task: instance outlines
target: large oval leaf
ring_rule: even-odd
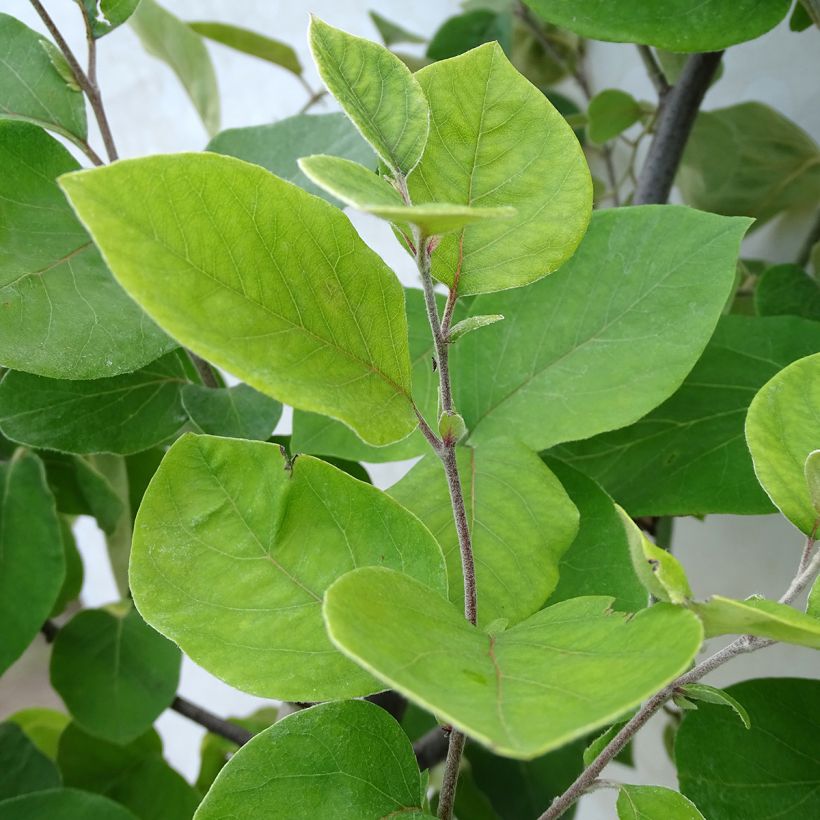
[[[653,0],[649,4],[643,0],[620,0],[614,5],[608,0],[525,0],[545,20],[591,38],[620,42],[632,42],[652,45],[675,52],[716,51],[757,37],[768,31],[783,19],[791,4],[789,0],[730,0]]]
[[[383,709],[366,701],[353,700],[323,704],[292,714],[256,736],[238,751],[221,771],[196,814],[196,820],[216,820],[229,817],[242,820],[264,817],[270,820],[313,820],[324,817],[340,820],[377,820],[390,817],[415,818],[429,817],[422,809],[425,794],[411,744],[398,723]]]
[[[633,422],[676,390],[701,353],[713,331],[734,282],[738,244],[751,221],[743,218],[727,218],[674,206],[644,206],[596,212],[577,254],[557,273],[528,288],[474,299],[469,314],[502,314],[508,318],[462,339],[452,348],[452,365],[456,402],[475,443],[512,434],[537,451],[564,441],[580,439]]]
[[[122,284],[160,324],[191,349],[260,390],[290,404],[340,418],[372,444],[385,444],[404,437],[417,425],[410,401],[410,369],[403,292],[396,278],[379,257],[365,245],[341,211],[253,165],[215,154],[185,154],[126,161],[62,178],[61,183]]]
[[[816,525],[818,514],[814,508],[804,472],[806,460],[811,452],[820,448],[820,353],[795,361],[772,378],[757,394],[750,405],[746,422],[746,438],[752,457],[757,478],[774,503],[792,523],[808,535]]]
[[[611,597],[576,598],[548,608],[504,632],[488,634],[468,623],[460,611],[443,597],[404,574],[382,568],[366,568],[343,575],[326,593],[324,610],[330,636],[341,649],[389,685],[505,756],[528,759],[560,746],[614,720],[685,670],[700,646],[704,630],[693,613],[662,603],[631,616],[610,611]]]
[[[4,317],[0,325],[0,365],[59,379],[95,379],[132,371],[161,356],[176,346],[118,286],[55,182],[55,177],[80,167],[64,147],[40,129],[26,123],[0,122],[0,308]]]
[[[126,808],[103,796],[75,789],[66,788],[39,791],[0,802],[0,815],[5,820],[33,820],[46,817],[50,820],[137,820],[136,816]]]
[[[483,208],[513,206],[517,214],[511,219],[475,224],[443,238],[432,257],[432,274],[462,295],[507,289],[527,284],[549,274],[573,254],[587,227],[592,201],[591,180],[584,156],[573,131],[544,95],[514,69],[496,42],[423,69],[416,75],[431,104],[431,131],[422,160],[407,182],[414,205],[440,202]]]
[[[149,623],[180,645],[194,661],[238,688],[269,698],[303,701],[362,695],[380,688],[376,681],[333,649],[325,633],[320,611],[323,592],[337,577],[355,567],[381,564],[399,569],[442,592],[446,590],[444,563],[438,544],[420,521],[382,492],[317,459],[300,455],[291,465],[275,444],[186,434],[171,448],[148,488],[136,520],[130,568],[130,583],[136,605]]]

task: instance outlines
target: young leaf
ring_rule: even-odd
[[[213,389],[199,385],[189,384],[182,389],[182,403],[196,429],[206,434],[247,439],[268,440],[282,414],[282,404],[244,384],[227,388]]]
[[[84,12],[87,16],[91,26],[92,34],[95,38],[99,38],[110,32],[128,20],[141,0],[80,0]]]
[[[671,789],[655,786],[621,785],[616,806],[619,820],[662,820],[706,820],[694,804],[682,794]]]
[[[676,515],[703,515],[711,513],[766,514],[773,510],[771,502],[759,485],[743,435],[746,413],[755,393],[783,367],[820,349],[820,324],[787,316],[760,318],[730,315],[722,317],[704,352],[679,389],[667,401],[629,427],[556,447],[554,454],[602,484],[633,516]]]
[[[299,166],[303,173],[316,184],[346,204],[394,223],[409,223],[417,225],[424,236],[440,235],[461,229],[469,224],[489,219],[509,219],[515,215],[515,209],[510,207],[480,208],[442,203],[406,206],[399,193],[387,180],[355,162],[336,157],[323,155],[314,155],[299,159]]]
[[[761,316],[784,315],[792,315],[820,321],[820,282],[806,274],[801,267],[791,264],[782,264],[768,268],[758,281],[754,293],[754,303],[756,312]]]
[[[617,509],[611,499],[596,483],[568,465],[554,458],[542,456],[546,464],[558,478],[580,514],[580,524],[577,536],[562,557],[558,567],[559,578],[557,586],[548,600],[549,605],[572,598],[591,595],[606,595],[614,598],[613,607],[618,611],[638,611],[647,605],[646,591],[636,576],[632,564],[627,534]]]
[[[697,804],[707,818],[742,818],[746,820],[765,820],[778,817],[810,820],[820,814],[820,794],[817,764],[817,727],[820,723],[820,680],[782,678],[750,680],[728,687],[727,692],[747,707],[751,720],[751,728],[746,730],[731,712],[721,706],[702,704],[696,712],[688,712],[677,734],[675,753],[681,791]]]
[[[345,820],[397,816],[419,820],[429,816],[423,811],[421,779],[411,745],[398,723],[380,707],[365,701],[354,700],[321,704],[290,715],[255,737],[238,751],[217,777],[197,813],[197,820],[214,820],[243,812],[241,806],[253,806],[254,814],[273,820],[311,820],[323,816]]]
[[[627,534],[633,567],[637,576],[646,589],[657,599],[677,604],[684,604],[693,596],[683,567],[671,553],[652,543],[624,510],[616,505],[617,510]]]
[[[176,75],[197,111],[209,135],[213,135],[219,130],[220,114],[219,90],[213,65],[207,50],[200,36],[179,19],[152,0],[141,0],[129,22],[147,52],[168,65]]]
[[[820,450],[813,450],[807,457],[804,466],[804,473],[811,501],[815,512],[820,518]]]
[[[9,439],[29,446],[78,454],[106,452],[128,454],[147,449],[171,438],[179,431],[185,420],[180,394],[187,377],[178,352],[173,352],[134,373],[88,381],[53,379],[9,370],[0,383],[0,428]]]
[[[427,101],[419,84],[401,60],[382,46],[333,27],[312,15],[309,30],[310,47],[320,75],[330,91],[362,134],[392,171],[406,176],[416,167],[424,151],[429,125],[429,111]]]
[[[789,0],[769,0],[763,4],[755,0],[735,0],[729,4],[716,0],[667,0],[648,8],[644,0],[622,0],[614,7],[604,0],[588,0],[580,4],[575,0],[526,0],[527,4],[543,19],[593,39],[646,44],[677,52],[714,51],[761,36],[783,20],[791,4]]]
[[[31,740],[37,749],[47,756],[51,760],[56,761],[59,738],[70,721],[69,715],[52,709],[35,707],[18,711],[8,717],[9,721],[17,724]]]
[[[0,802],[0,815],[5,820],[34,820],[34,818],[49,818],[49,820],[137,820],[136,816],[126,808],[103,796],[75,789],[58,788],[35,792]]]
[[[26,123],[0,121],[0,222],[3,226],[3,240],[0,249],[0,306],[4,315],[0,327],[0,364],[10,368],[59,379],[95,379],[135,370],[177,346],[129,299],[116,283],[54,180],[58,175],[78,169],[79,165],[62,145],[40,129]]]
[[[314,115],[303,114],[287,118],[272,124],[225,130],[212,139],[207,147],[208,151],[235,157],[261,166],[282,178],[334,204],[336,200],[308,179],[299,168],[297,161],[302,155],[323,153],[343,157],[374,169],[377,162],[372,150],[346,116],[342,113]]]
[[[130,570],[131,589],[137,606],[150,624],[179,644],[192,659],[236,687],[269,698],[304,701],[363,695],[379,689],[374,679],[332,649],[321,620],[321,602],[324,589],[340,575],[357,566],[386,565],[401,570],[442,592],[446,591],[444,561],[437,543],[418,519],[380,491],[354,479],[322,461],[303,455],[289,463],[277,445],[186,434],[172,446],[147,490],[136,520]]]
[[[758,226],[788,208],[814,205],[820,196],[820,148],[811,136],[773,109],[761,103],[748,102],[722,109],[699,113],[687,145],[677,181],[685,202],[695,207],[718,213],[756,217]]]
[[[20,795],[60,786],[61,782],[60,774],[56,766],[43,752],[39,750],[16,723],[3,721],[0,725],[0,801]]]
[[[447,337],[449,343],[454,343],[460,337],[480,328],[494,323],[503,320],[505,316],[498,314],[474,316],[456,323],[451,327]]]
[[[188,22],[188,27],[201,36],[241,52],[277,65],[300,77],[303,69],[295,50],[286,43],[270,38],[248,29],[219,22]]]
[[[405,43],[412,44],[425,42],[425,38],[408,31],[401,26],[387,19],[375,11],[370,10],[368,13],[374,25],[378,31],[384,43],[387,47],[400,43]]]
[[[117,744],[128,743],[146,731],[158,716],[169,706],[175,695],[179,677],[181,658],[179,650],[148,626],[130,605],[125,605],[125,611],[113,608],[80,611],[57,634],[52,653],[50,671],[52,685],[62,698],[75,721],[89,733]]]
[[[583,763],[584,767],[590,766],[601,753],[617,735],[626,722],[633,716],[635,710],[631,710],[629,713],[610,726],[603,732],[593,739],[583,750]]]
[[[406,321],[401,286],[382,260],[366,246],[342,212],[255,166],[215,154],[187,154],[123,161],[107,167],[66,176],[60,181],[119,279],[133,297],[183,344],[256,388],[292,405],[338,417],[371,443],[381,445],[402,438],[417,426],[411,403]],[[192,300],[192,295],[205,292],[208,298]]]
[[[407,183],[414,206],[441,203],[487,208],[514,206],[517,214],[513,219],[475,224],[444,238],[432,256],[432,273],[438,280],[466,295],[506,289],[529,284],[556,269],[573,254],[587,227],[592,199],[592,186],[586,162],[573,131],[544,95],[514,69],[499,46],[492,42],[458,57],[423,68],[417,76],[430,104],[432,126],[424,156]]]
[[[774,503],[789,520],[806,534],[811,533],[818,518],[806,482],[804,469],[807,456],[820,445],[820,431],[817,420],[820,409],[820,352],[794,362],[782,370],[761,388],[751,403],[746,419],[746,440],[753,459],[755,472],[761,485]]]
[[[579,250],[557,273],[528,288],[476,298],[470,307],[470,315],[493,313],[516,317],[464,338],[452,348],[451,359],[456,403],[476,444],[511,433],[535,450],[587,437],[634,422],[676,390],[701,353],[713,331],[734,282],[738,247],[749,220],[729,219],[674,206],[643,206],[596,212]]]
[[[820,620],[784,604],[759,598],[752,598],[741,601],[714,595],[707,602],[690,603],[690,608],[702,619],[707,638],[725,634],[748,635],[820,649]]]
[[[387,684],[504,756],[529,760],[611,722],[686,669],[702,641],[702,628],[696,617],[682,608],[659,604],[628,618],[607,609],[613,599],[600,597],[577,598],[551,607],[492,637],[466,622],[460,610],[435,592],[403,574],[384,568],[367,568],[348,573],[333,584],[325,595],[324,611],[330,637],[345,652]]]
[[[473,542],[480,603],[478,607],[479,621],[483,626],[501,617],[515,623],[529,616],[542,606],[558,580],[558,563],[575,536],[578,528],[578,513],[556,478],[536,455],[512,440],[477,448],[458,447],[457,457]],[[446,478],[439,459],[432,454],[425,457],[400,481],[390,489],[390,495],[421,518],[441,544],[447,563],[451,601],[460,607],[463,601],[463,579],[460,553]]]
[[[820,580],[816,579],[815,580],[809,593],[807,601],[806,613],[810,616],[819,620],[820,620]]]
[[[0,672],[5,671],[22,653],[38,633],[44,621],[49,617],[59,594],[65,574],[65,562],[59,522],[53,497],[47,486],[43,465],[36,456],[19,448],[8,461],[0,461],[0,622],[3,626],[0,636]]]
[[[695,683],[685,685],[681,687],[684,694],[688,699],[726,706],[733,709],[745,727],[749,729],[751,725],[748,713],[744,707],[734,698],[724,690],[704,684]]]
[[[53,66],[71,91],[81,91],[80,87],[77,82],[77,79],[68,63],[67,59],[61,50],[50,41],[46,40],[40,40],[40,44],[45,50]]]
[[[43,42],[42,36],[8,14],[0,14],[0,53],[4,54],[0,67],[0,118],[26,121],[54,131],[76,143],[85,139],[87,131],[84,94],[70,88],[52,64]]]
[[[643,108],[630,94],[616,89],[607,89],[596,94],[589,103],[587,134],[592,141],[601,145],[617,136],[639,120],[643,113]]]

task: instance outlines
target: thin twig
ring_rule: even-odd
[[[308,85],[308,89],[310,92],[310,96],[303,106],[299,109],[298,114],[304,114],[325,97],[328,92],[326,89],[321,89],[313,92]]]
[[[648,76],[654,87],[661,101],[670,89],[670,85],[651,48],[645,45],[637,45],[637,49],[647,71]]]
[[[809,233],[806,237],[797,257],[796,262],[800,267],[805,267],[810,260],[811,252],[815,244],[820,242],[820,211],[818,211]],[[816,270],[814,273],[820,275],[820,271]]]
[[[214,373],[212,366],[206,360],[189,350],[188,353],[204,385],[210,388],[219,388],[220,385]]]
[[[254,734],[237,725],[225,720],[184,698],[176,696],[171,704],[171,709],[204,727],[209,731],[222,737],[240,746],[246,743],[253,738]]]
[[[688,58],[678,80],[665,97],[659,111],[655,133],[638,180],[633,197],[633,204],[661,204],[667,201],[690,133],[702,100],[719,65],[723,51],[693,54]]]
[[[445,766],[445,770],[439,795],[438,814],[439,820],[452,820],[461,758],[466,740],[465,735],[458,731],[453,730],[450,735],[448,750]]]

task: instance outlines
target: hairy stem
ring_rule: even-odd
[[[466,740],[465,736],[454,729],[450,736],[443,780],[439,796],[438,813],[439,820],[451,820],[453,814],[460,762]]]

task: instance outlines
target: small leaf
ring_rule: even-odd
[[[705,820],[704,816],[690,800],[678,792],[667,788],[655,786],[643,786],[621,785],[616,806],[619,820]]]
[[[197,812],[197,820],[216,820],[236,813],[236,805],[252,805],[255,815],[273,820],[312,820],[321,816],[349,820],[397,815],[415,820],[428,817],[420,803],[420,775],[409,740],[394,719],[379,707],[366,701],[353,700],[321,704],[292,714],[255,737],[238,751],[219,774]]]
[[[3,626],[0,636],[0,672],[5,671],[22,653],[35,637],[53,609],[65,577],[65,562],[59,522],[53,497],[47,485],[43,465],[37,457],[26,450],[18,449],[8,461],[0,461],[0,622]]]
[[[54,617],[62,613],[68,605],[79,597],[82,587],[84,576],[84,566],[69,522],[61,515],[60,522],[61,541],[63,546],[65,573],[63,582],[50,615]]]
[[[372,444],[386,444],[404,437],[418,425],[410,402],[409,363],[402,289],[391,269],[364,243],[342,212],[258,167],[226,157],[206,153],[127,160],[106,167],[63,177],[61,183],[127,291],[187,347],[253,386],[285,403],[339,417]],[[209,298],[192,300],[192,294],[207,292]]]
[[[458,413],[452,412],[443,412],[439,419],[438,427],[440,436],[445,443],[455,443],[465,436],[467,431],[463,419]]]
[[[708,601],[690,604],[690,608],[702,619],[707,638],[725,634],[748,635],[820,649],[820,620],[784,604],[758,598],[752,598],[741,601],[714,595]]]
[[[590,766],[600,754],[616,736],[624,725],[634,714],[634,710],[615,723],[614,723],[590,742],[583,751],[583,765],[586,767]]]
[[[792,315],[820,321],[820,282],[806,274],[800,266],[789,264],[770,266],[757,282],[754,293],[754,303],[756,311],[760,316],[781,315]]]
[[[146,51],[167,64],[176,75],[197,111],[209,135],[213,135],[219,130],[220,114],[219,90],[213,65],[207,50],[200,36],[179,19],[152,0],[140,0],[138,7],[129,21]]]
[[[504,51],[509,53],[512,45],[512,15],[504,12],[498,13],[488,9],[477,9],[447,19],[434,34],[427,48],[427,57],[435,61],[443,60],[455,57],[483,44],[497,41]]]
[[[653,544],[622,508],[616,507],[628,537],[631,558],[635,572],[642,584],[655,598],[677,604],[684,604],[693,596],[683,567],[671,553]]]
[[[504,756],[531,759],[611,722],[686,669],[700,646],[703,630],[695,617],[682,608],[659,604],[628,618],[608,610],[612,598],[594,597],[575,599],[547,608],[496,636],[489,636],[464,620],[462,612],[441,596],[408,576],[385,568],[366,568],[347,573],[325,592],[324,612],[330,636],[340,648],[387,684]]]
[[[588,114],[588,127],[587,132],[590,139],[598,144],[602,144],[614,138],[634,124],[639,121],[644,112],[642,106],[628,93],[615,89],[607,89],[596,94],[589,103]]]
[[[425,42],[425,38],[408,31],[401,26],[387,19],[375,11],[370,10],[368,13],[374,25],[378,31],[384,43],[387,47],[400,43],[405,43],[412,44]]]
[[[56,788],[61,785],[60,773],[52,761],[36,747],[17,724],[13,722],[2,722],[0,726],[0,801],[21,795],[46,789]]]
[[[76,789],[58,788],[31,793],[0,802],[0,814],[4,820],[33,820],[37,818],[49,818],[49,820],[137,820],[136,816],[124,807],[105,797]]]
[[[128,743],[148,729],[161,712],[169,706],[175,695],[178,682],[181,658],[177,648],[144,623],[139,614],[129,606],[123,613],[110,610],[84,610],[73,617],[57,634],[52,652],[50,672],[52,685],[62,698],[75,721],[89,733],[115,743]]]
[[[73,73],[63,53],[54,44],[47,40],[41,40],[40,44],[45,50],[54,68],[62,78],[70,90],[77,92],[81,90]]]
[[[233,387],[214,389],[189,383],[183,387],[181,396],[183,406],[197,430],[202,433],[236,438],[266,440],[270,437],[282,413],[282,404],[242,383]]]
[[[332,27],[312,15],[309,30],[310,47],[320,75],[330,91],[362,134],[393,172],[408,175],[419,162],[426,143],[429,124],[429,110],[424,93],[407,67],[394,55],[382,46]]]
[[[375,564],[395,567],[442,591],[446,590],[444,563],[438,544],[418,519],[383,493],[308,455],[288,462],[276,444],[186,434],[172,446],[148,488],[136,519],[130,569],[130,584],[136,604],[150,624],[179,644],[190,658],[235,687],[270,698],[303,701],[364,695],[378,690],[378,683],[332,648],[320,617],[323,591],[335,578],[354,567]]]
[[[448,343],[453,343],[460,337],[480,328],[494,323],[503,320],[504,316],[500,314],[491,314],[474,316],[456,323],[451,327],[447,337]]]
[[[792,523],[807,534],[812,532],[818,517],[806,483],[805,465],[807,457],[820,445],[820,431],[817,420],[820,410],[820,353],[797,360],[783,369],[760,389],[751,403],[746,420],[746,438],[758,480],[773,502]]]
[[[51,760],[56,761],[59,738],[70,721],[69,715],[52,709],[35,707],[21,710],[11,715],[7,719],[19,726],[39,750]]]
[[[287,44],[241,27],[219,22],[188,22],[188,27],[201,36],[241,52],[280,66],[295,75],[301,77],[303,68],[294,49]]]
[[[810,499],[816,513],[820,518],[820,450],[813,450],[807,457],[804,466],[804,473],[809,492]]]
[[[727,706],[733,709],[745,727],[749,729],[751,725],[748,713],[744,707],[734,698],[724,690],[711,686],[699,683],[683,685],[681,688],[686,697],[690,699],[709,703]]]
[[[80,0],[85,13],[90,21],[94,38],[99,38],[107,34],[125,22],[134,12],[140,0]]]
[[[809,593],[807,601],[806,614],[819,620],[820,620],[820,579],[815,579],[815,580]]]

